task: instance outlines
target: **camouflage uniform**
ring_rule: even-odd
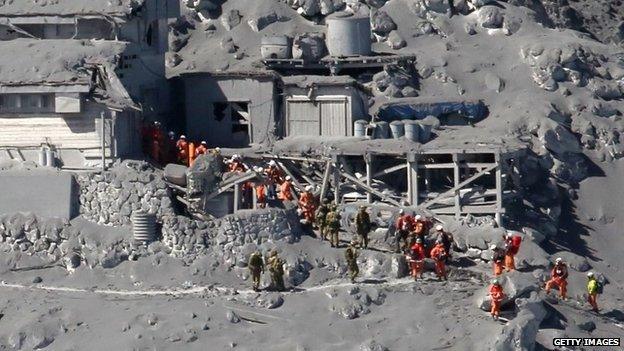
[[[264,262],[262,256],[259,252],[255,252],[250,255],[250,257],[248,262],[248,266],[252,277],[253,287],[253,291],[258,291],[260,286],[261,274],[264,273],[265,267]]]
[[[329,207],[327,203],[323,202],[319,207],[316,212],[315,217],[315,222],[319,229],[319,233],[321,240],[325,240],[327,235],[326,220],[327,215],[329,211]]]
[[[337,208],[333,208],[327,215],[326,220],[327,229],[329,233],[331,246],[334,247],[339,247],[339,239],[340,221],[341,217],[339,213]]]
[[[356,278],[359,273],[359,269],[357,263],[358,252],[356,248],[356,243],[351,243],[347,248],[345,252],[345,257],[347,262],[350,278],[352,283],[354,283]]]
[[[362,243],[362,247],[367,248],[368,246],[369,240],[368,236],[371,228],[371,223],[369,214],[366,211],[366,207],[361,207],[356,216],[355,225],[356,223],[356,231]]]
[[[272,286],[275,290],[280,291],[285,290],[284,282],[283,280],[284,270],[283,268],[284,262],[278,255],[276,251],[273,251],[267,261],[269,267],[269,271],[271,276]]]

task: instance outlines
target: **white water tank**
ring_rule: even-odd
[[[364,16],[346,12],[339,12],[331,15],[326,18],[327,32],[327,46],[330,55],[336,57],[361,56],[367,56],[371,54],[371,28],[369,16]]]

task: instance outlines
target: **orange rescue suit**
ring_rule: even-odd
[[[501,285],[491,285],[489,288],[489,294],[491,298],[491,312],[492,316],[499,316],[501,304],[505,296],[503,292],[503,289]]]
[[[280,187],[280,191],[278,195],[278,198],[283,201],[291,201],[293,200],[292,189],[292,182],[287,180],[282,183]]]

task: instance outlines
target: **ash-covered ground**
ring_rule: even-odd
[[[343,227],[341,248],[335,249],[301,229],[288,209],[267,209],[205,222],[181,215],[160,171],[142,162],[121,163],[103,175],[77,175],[79,217],[67,222],[26,213],[7,213],[0,216],[0,350],[207,350],[531,350],[554,349],[553,337],[624,337],[623,215],[622,109],[624,70],[621,21],[623,13],[620,1],[356,0],[262,0],[194,1],[183,1],[184,15],[170,30],[173,51],[168,54],[169,75],[204,70],[249,70],[256,66],[261,36],[280,33],[323,32],[323,17],[334,11],[348,9],[374,15],[375,51],[417,55],[417,63],[410,72],[383,72],[363,83],[372,91],[371,107],[399,97],[419,97],[437,100],[483,100],[489,108],[488,117],[472,126],[442,126],[436,142],[476,139],[525,144],[531,151],[515,165],[514,189],[522,196],[507,209],[505,226],[523,237],[515,271],[501,277],[507,297],[502,315],[509,323],[491,320],[485,291],[491,279],[491,244],[500,244],[504,230],[473,218],[446,221],[445,228],[454,234],[455,242],[449,281],[439,282],[430,269],[418,283],[407,277],[404,257],[393,253],[393,240],[382,227],[371,234],[371,250],[362,250],[359,258],[360,276],[355,283],[349,282],[344,252],[353,228]],[[249,255],[258,248],[264,255],[276,248],[285,262],[286,292],[253,292],[246,263]],[[132,243],[130,214],[140,209],[158,214],[162,239],[144,248]],[[562,301],[541,291],[556,257],[561,257],[570,265],[569,300]],[[600,313],[591,313],[586,297],[586,272],[595,271],[606,288],[599,298]],[[29,165],[2,164],[0,169],[13,174],[29,174]],[[261,287],[267,288],[270,279],[265,274]]]

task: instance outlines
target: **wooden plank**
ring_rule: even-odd
[[[396,206],[401,206],[400,203],[391,198],[387,195],[380,192],[376,190],[362,182],[357,179],[356,177],[345,172],[343,172],[340,174],[350,181],[364,190],[370,192],[375,195],[388,202]]]
[[[331,161],[326,161],[326,166],[323,176],[322,180],[323,179],[320,192],[319,199],[322,200],[325,198],[327,191],[329,187],[329,181],[332,168],[332,164]]]
[[[462,209],[462,214],[495,214],[497,210],[495,204],[490,206],[464,206]],[[454,205],[450,207],[431,209],[428,210],[432,212],[439,215],[455,215],[455,210]],[[501,211],[504,213],[504,209]]]
[[[501,164],[500,155],[498,152],[495,156],[495,159],[498,165],[496,169],[495,179],[496,185],[496,212],[495,219],[499,227],[501,227],[503,223],[502,222],[502,210],[503,212],[502,201],[503,196],[502,193],[502,169]]]
[[[240,187],[239,183],[236,183],[234,187],[234,196],[233,211],[234,213],[238,212],[239,208],[240,200]]]
[[[373,156],[369,154],[364,155],[364,159],[366,166],[366,182],[367,186],[371,187],[372,183],[372,158]],[[367,201],[368,203],[372,203],[373,199],[373,197],[372,193],[368,192],[367,193]]]
[[[396,166],[390,167],[381,171],[377,172],[371,176],[373,177],[371,178],[377,178],[381,176],[389,174],[405,169],[408,166],[405,164],[401,164]]]
[[[497,168],[497,165],[493,165],[479,172],[467,179],[461,182],[456,186],[441,194],[435,199],[430,200],[421,205],[422,208],[427,208],[438,201],[451,195],[455,193],[455,190],[460,189],[466,185],[471,183],[482,176],[496,168]]]
[[[301,185],[290,171],[281,161],[277,161],[277,163],[280,167],[291,179],[293,183],[293,185],[301,191],[305,188]],[[291,190],[291,194],[292,194],[294,199],[298,201],[298,197],[296,192],[293,190]]]
[[[236,185],[242,182],[253,179],[257,176],[257,172],[249,172],[241,176],[222,184],[220,186],[216,191],[204,197],[204,201],[207,201],[221,194]]]
[[[435,163],[433,164],[423,164],[419,165],[420,169],[455,169],[455,163]],[[474,169],[485,168],[495,164],[496,163],[473,163],[467,162],[469,163],[459,163],[459,167],[463,169],[470,168]]]
[[[455,190],[454,193],[455,215],[456,219],[459,219],[461,214],[461,205],[460,188],[458,187],[460,180],[461,175],[459,165],[459,154],[453,154],[454,168],[454,186]]]
[[[340,196],[340,184],[341,178],[340,165],[339,161],[335,161],[333,169],[334,185],[334,201],[336,205],[339,205],[341,201]]]
[[[408,191],[408,199],[412,206],[418,206],[419,191],[418,186],[418,162],[419,161],[415,160],[410,162],[408,160],[407,167]]]

